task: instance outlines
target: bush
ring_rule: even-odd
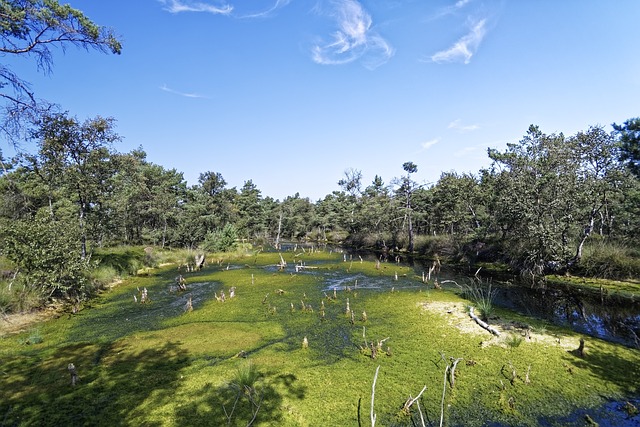
[[[23,276],[17,276],[15,280],[0,282],[0,313],[17,313],[28,312],[43,305],[47,297],[40,288],[28,285]]]
[[[470,285],[464,284],[461,288],[463,297],[472,301],[478,310],[481,318],[486,321],[487,321],[494,311],[494,302],[497,292],[490,283],[484,288],[480,282],[474,282]]]
[[[237,230],[233,224],[227,224],[221,229],[217,229],[207,234],[201,248],[208,252],[229,252],[234,250],[238,236]]]
[[[99,266],[91,272],[90,276],[94,283],[99,287],[103,287],[113,282],[117,279],[119,275],[115,268],[111,266]]]
[[[419,235],[414,237],[414,251],[422,255],[431,256],[438,255],[446,258],[459,259],[463,256],[462,251],[461,240],[455,236],[445,235],[431,236],[433,235]]]
[[[24,289],[33,288],[44,295],[69,299],[77,299],[82,298],[91,293],[93,289],[88,278],[90,267],[89,263],[81,258],[80,243],[80,236],[76,224],[53,219],[47,214],[43,214],[31,219],[6,221],[2,226],[2,232],[0,236],[0,245],[4,255],[17,267],[20,273]]]
[[[94,253],[93,257],[97,262],[99,267],[108,268],[112,268],[118,275],[135,275],[139,269],[143,268],[146,264],[145,262],[147,256],[142,248],[136,247],[123,246],[121,247],[114,247],[99,250]]]
[[[634,279],[640,278],[640,257],[637,250],[620,244],[600,241],[590,245],[585,246],[582,259],[577,267],[575,272],[581,275],[591,277],[617,280]]]

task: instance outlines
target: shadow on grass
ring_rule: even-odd
[[[229,383],[216,387],[208,383],[200,390],[192,394],[197,397],[177,407],[175,415],[175,425],[245,426],[254,424],[265,425],[277,425],[282,423],[286,411],[285,398],[292,400],[303,400],[306,392],[304,387],[299,385],[297,377],[292,374],[279,374],[275,372],[270,372],[265,374],[261,374],[252,388],[246,388],[234,382],[233,374],[230,373]]]
[[[135,303],[133,296],[137,294],[137,288],[130,286],[130,292],[109,297],[105,302],[95,309],[83,310],[75,316],[75,324],[69,333],[68,340],[77,342],[88,341],[112,341],[135,332],[156,330],[164,327],[163,322],[168,319],[183,315],[185,311],[184,306],[190,297],[195,310],[210,298],[216,288],[219,284],[215,282],[203,282],[190,284],[186,293],[170,292],[169,287],[174,283],[170,280],[159,278],[154,283],[150,280],[139,288],[147,288],[150,302],[146,304]]]
[[[565,359],[577,367],[587,371],[605,381],[615,384],[619,388],[620,393],[630,397],[640,395],[640,385],[637,381],[640,376],[640,351],[601,343],[587,339],[585,346],[584,354],[580,355],[578,350],[574,350],[567,352]]]
[[[0,382],[0,425],[68,426],[73,425],[106,425],[137,424],[130,419],[138,417],[148,426],[163,424],[145,421],[144,413],[150,409],[139,409],[151,396],[154,404],[161,405],[171,400],[180,380],[180,371],[189,364],[186,352],[175,343],[168,343],[161,347],[132,352],[123,347],[116,347],[111,344],[100,345],[80,344],[63,347],[44,359],[35,352],[13,360],[3,361],[3,375]],[[76,386],[71,386],[68,363],[73,363],[77,369],[79,380]]]

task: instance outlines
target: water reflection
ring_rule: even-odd
[[[533,287],[526,283],[521,283],[514,276],[507,280],[496,280],[488,277],[483,279],[491,282],[496,294],[494,302],[497,306],[507,308],[528,316],[545,320],[553,324],[568,327],[583,334],[632,347],[640,348],[640,301],[636,299],[615,298],[596,292],[589,293],[571,286]],[[451,269],[443,268],[439,276],[440,282],[453,291],[459,291],[457,284],[472,283],[475,271],[465,273]],[[406,257],[399,261],[413,267],[419,276],[431,266],[431,261],[416,260],[411,257]],[[369,259],[375,259],[376,255],[369,254]]]
[[[581,289],[560,286],[532,287],[526,283],[520,283],[514,276],[507,280],[498,280],[487,277],[496,293],[494,303],[498,306],[510,309],[530,317],[542,319],[556,325],[567,327],[584,334],[631,347],[640,348],[640,300],[626,299],[610,297],[596,292],[589,293]],[[343,290],[356,288],[388,290],[394,287],[401,289],[423,287],[422,283],[413,279],[404,279],[398,282],[390,282],[388,277],[369,277],[362,274],[346,274],[340,271],[314,270],[300,270],[300,274],[322,275],[323,291]],[[418,278],[429,269],[432,263],[403,256],[399,257],[362,252],[345,252],[346,260],[361,259],[372,261],[379,259],[389,264],[396,263],[413,267]],[[463,272],[449,268],[443,267],[437,278],[444,288],[456,292],[460,291],[460,285],[473,283],[474,272]],[[300,250],[301,246],[283,245],[283,250]]]

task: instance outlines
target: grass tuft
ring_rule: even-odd
[[[494,314],[494,302],[497,292],[494,288],[493,290],[490,282],[487,286],[483,286],[480,282],[475,280],[470,284],[459,285],[462,290],[462,296],[472,301],[478,310],[481,318],[486,321]]]

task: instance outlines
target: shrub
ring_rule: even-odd
[[[26,338],[20,340],[19,342],[24,345],[29,345],[38,344],[43,342],[43,338],[42,336],[39,328],[34,328],[36,329],[31,329],[29,332],[29,336]]]
[[[419,235],[414,237],[414,251],[420,254],[430,256],[439,255],[448,258],[453,258],[458,259],[462,257],[462,250],[461,241],[454,236],[446,235],[440,235],[436,236],[428,235]]]
[[[585,246],[582,258],[576,270],[577,273],[585,276],[609,279],[617,279],[621,280],[640,277],[640,257],[635,249],[620,244],[600,241],[590,245]]]
[[[99,287],[103,287],[113,282],[117,279],[119,275],[114,267],[106,265],[96,267],[91,273],[90,276],[93,282]]]
[[[42,289],[38,287],[30,286],[25,280],[24,276],[17,275],[16,280],[0,282],[0,313],[15,313],[28,312],[38,307],[42,306],[46,299],[47,295],[43,293]]]
[[[470,285],[465,284],[461,286],[463,297],[472,300],[479,312],[480,316],[483,320],[487,321],[492,314],[493,314],[494,308],[493,302],[496,296],[497,291],[493,289],[491,283],[490,283],[484,288],[480,282],[474,282]]]
[[[143,249],[138,247],[122,246],[99,250],[94,253],[93,257],[97,262],[99,267],[111,268],[121,275],[135,275],[137,271],[145,266],[145,259],[147,257]]]
[[[53,219],[47,214],[42,214],[30,219],[6,221],[2,226],[2,232],[0,236],[0,244],[4,255],[20,270],[25,289],[30,288],[37,288],[43,295],[72,299],[82,298],[91,293],[92,289],[88,276],[90,268],[89,263],[81,258],[80,251],[80,235],[75,224]]]
[[[231,224],[227,224],[221,229],[217,229],[212,232],[208,232],[202,245],[203,249],[208,252],[229,252],[234,250],[236,245],[236,241],[238,237],[238,233],[236,227]]]

